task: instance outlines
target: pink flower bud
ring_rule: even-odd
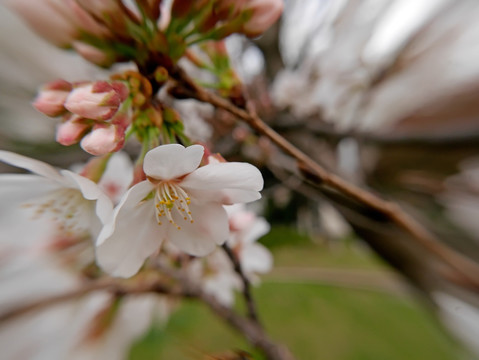
[[[85,59],[99,66],[104,67],[109,67],[115,62],[115,58],[106,52],[96,47],[81,41],[74,41],[72,44],[73,48]]]
[[[219,19],[224,20],[233,18],[237,16],[242,9],[248,2],[248,0],[221,0],[216,2],[213,6],[213,11]]]
[[[50,42],[60,47],[68,47],[74,39],[78,37],[79,33],[78,28],[65,14],[69,11],[67,2],[62,1],[58,1],[53,4],[49,1],[45,0],[9,0],[5,3],[21,16],[33,30]]]
[[[56,141],[61,144],[65,146],[69,146],[78,143],[82,137],[88,130],[91,127],[83,119],[73,114],[69,119],[62,123],[57,125],[56,136]]]
[[[67,98],[65,104],[65,108],[71,112],[78,115],[89,119],[100,120],[107,120],[112,118],[117,111],[122,101],[124,101],[129,91],[123,83],[116,83],[113,85],[104,81],[98,81],[98,82],[81,85],[74,89]]]
[[[124,143],[124,131],[120,131],[116,126],[112,125],[101,124],[97,124],[90,133],[83,138],[80,144],[83,150],[93,155],[103,155],[108,153],[117,151],[121,149]]]
[[[32,105],[39,111],[43,113],[48,116],[53,117],[59,116],[66,112],[64,104],[73,86],[68,82],[64,80],[57,80],[47,84],[43,86],[38,95]]]
[[[75,24],[80,31],[80,33],[88,33],[96,37],[101,38],[110,37],[111,33],[101,22],[95,19],[95,12],[89,12],[88,8],[81,5],[78,0],[62,0],[61,2],[66,4],[67,9],[62,13],[68,17],[71,22]],[[101,4],[105,1],[95,1],[99,4]]]
[[[278,20],[283,10],[283,0],[250,0],[242,10],[246,12],[251,12],[251,17],[243,24],[241,32],[250,37],[254,37],[258,36],[268,29],[273,24]]]
[[[104,16],[109,16],[114,14],[119,16],[123,15],[122,7],[120,6],[118,1],[114,0],[100,0],[102,1],[94,0],[75,0],[79,5],[84,10],[98,18],[102,18]]]
[[[28,24],[36,32],[50,42],[60,47],[70,47],[73,41],[80,38],[83,33],[88,33],[97,37],[104,38],[111,35],[110,31],[103,25],[97,21],[83,8],[77,2],[77,0],[59,0],[55,1],[47,0],[7,0],[7,5],[19,14]],[[97,3],[103,3],[103,1],[97,1]]]

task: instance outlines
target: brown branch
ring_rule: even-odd
[[[154,293],[187,298],[195,298],[202,301],[216,314],[238,331],[254,346],[264,352],[268,359],[273,360],[294,360],[294,358],[286,347],[274,343],[267,335],[259,324],[252,320],[236,314],[233,310],[222,305],[213,297],[203,292],[200,287],[190,281],[178,272],[166,267],[160,265],[159,267],[165,275],[177,280],[177,285],[168,285],[164,283],[164,279],[157,278],[135,284],[127,283],[119,279],[107,278],[87,283],[80,288],[61,294],[38,300],[29,304],[17,306],[0,314],[0,324],[20,316],[28,314],[34,311],[42,310],[51,306],[76,299],[80,297],[99,290],[106,291],[118,296],[145,293]]]
[[[293,360],[295,359],[287,347],[281,344],[277,344],[271,340],[262,327],[256,322],[239,315],[229,308],[221,304],[212,296],[202,291],[197,284],[193,283],[179,271],[170,268],[158,262],[159,269],[165,274],[178,281],[193,294],[199,299],[203,301],[210,309],[214,313],[224,320],[239,332],[245,336],[249,343],[263,352],[268,360]]]
[[[383,214],[400,228],[411,235],[418,243],[435,255],[460,275],[471,288],[479,289],[479,266],[475,263],[438,241],[435,236],[404,211],[396,203],[385,200],[376,195],[348,182],[336,175],[329,172],[271,128],[259,118],[257,114],[251,109],[247,110],[237,107],[229,101],[214,94],[197,85],[181,68],[176,68],[171,76],[178,81],[179,87],[174,89],[174,95],[185,98],[193,98],[225,110],[234,115],[249,125],[257,132],[267,137],[286,153],[295,158],[301,170],[316,182],[319,186],[332,189]]]
[[[123,284],[120,280],[110,278],[106,278],[96,281],[92,281],[85,284],[81,287],[61,294],[55,295],[35,301],[25,305],[19,305],[0,314],[0,324],[19,316],[25,315],[34,311],[39,311],[51,306],[79,298],[93,292],[101,290],[117,295],[143,293],[148,292],[152,292],[174,296],[192,297],[193,295],[184,290],[164,285],[158,280],[132,285]]]
[[[247,308],[248,317],[253,321],[260,325],[260,323],[255,304],[251,292],[251,284],[248,278],[244,272],[240,263],[237,257],[229,246],[225,243],[222,247],[225,252],[231,261],[234,267],[235,272],[239,275],[242,281],[243,285],[243,295]]]

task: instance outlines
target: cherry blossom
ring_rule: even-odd
[[[269,250],[262,245],[256,242],[259,238],[268,233],[270,229],[270,225],[264,218],[256,216],[254,212],[247,210],[243,203],[231,206],[226,206],[225,208],[228,214],[230,230],[230,237],[227,243],[236,254],[244,272],[252,280],[256,280],[254,273],[266,273],[272,268],[273,258]]]
[[[148,180],[138,183],[129,190],[115,210],[113,215],[103,228],[98,238],[97,249],[97,261],[104,270],[115,276],[128,277],[134,275],[142,265],[146,258],[159,249],[163,241],[169,240],[181,250],[196,256],[205,256],[227,240],[229,232],[227,215],[222,205],[254,201],[260,198],[260,191],[263,186],[263,179],[258,169],[247,163],[225,163],[211,164],[198,168],[203,156],[204,148],[198,144],[186,148],[178,144],[171,144],[158,147],[146,153],[143,168]]]
[[[97,219],[72,227],[68,226],[70,207],[75,206],[82,212],[86,211],[89,215],[76,214],[77,220],[95,218],[94,200],[89,200],[82,197],[97,198],[97,212],[101,213],[108,208],[98,202],[108,202],[100,189],[114,201],[125,190],[132,177],[132,165],[127,155],[123,153],[114,154],[109,161],[103,177],[97,186],[88,179],[67,170],[59,172],[50,165],[16,154],[0,150],[0,160],[27,169],[39,175],[17,174],[0,175],[1,188],[0,192],[8,211],[2,212],[2,223],[9,222],[0,236],[0,296],[0,312],[59,294],[77,289],[88,279],[83,270],[94,263],[94,244],[87,238],[74,239],[92,226],[90,232],[98,233]],[[5,350],[1,357],[7,359],[32,358],[39,359],[125,359],[132,342],[147,331],[154,321],[164,322],[170,310],[167,298],[153,294],[142,294],[124,297],[120,302],[109,292],[98,291],[80,298],[19,317],[5,323],[0,329],[0,346]],[[78,201],[62,202],[65,191]],[[35,222],[31,219],[32,209],[34,213],[43,212]],[[85,172],[85,165],[76,165],[73,170]],[[112,207],[110,203],[109,209],[100,220],[104,220],[106,215],[111,213]],[[11,186],[18,181],[18,189]],[[22,212],[27,216],[20,218]],[[33,204],[27,208],[24,204]]]
[[[112,211],[112,203],[94,182],[69,170],[58,170],[43,162],[10,152],[0,150],[0,160],[14,166],[28,170],[34,174],[4,174],[0,175],[2,203],[1,213],[2,223],[7,221],[9,225],[4,228],[16,232],[23,227],[21,220],[30,221],[34,219],[52,223],[66,234],[77,236],[88,233],[94,237],[100,232],[101,223],[106,221],[110,216]],[[8,237],[7,231],[2,236]]]

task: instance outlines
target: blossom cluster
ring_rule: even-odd
[[[178,268],[192,281],[222,304],[231,307],[235,292],[245,290],[244,278],[257,284],[257,275],[268,271],[272,265],[271,253],[255,241],[270,230],[268,223],[248,210],[244,204],[260,199],[263,186],[262,174],[254,165],[241,162],[228,162],[205,146],[198,144],[186,134],[182,118],[169,97],[178,85],[178,60],[186,58],[201,70],[208,70],[216,76],[220,96],[232,98],[241,94],[239,80],[230,64],[223,39],[234,32],[254,37],[266,30],[281,15],[282,1],[261,0],[133,1],[31,1],[13,0],[7,2],[37,33],[56,46],[72,49],[87,60],[103,68],[127,61],[103,80],[82,79],[78,81],[54,80],[41,88],[32,105],[42,114],[58,119],[55,140],[63,146],[78,145],[93,156],[87,163],[62,170],[35,159],[0,149],[0,161],[29,173],[0,174],[0,195],[2,200],[0,246],[0,273],[12,275],[0,277],[0,286],[6,290],[0,298],[0,315],[17,306],[77,289],[104,279],[114,279],[129,284],[142,283],[153,276],[162,278],[161,263]],[[0,329],[0,345],[11,344],[4,358],[97,358],[120,359],[125,357],[131,342],[155,322],[164,322],[176,304],[168,296],[155,293],[120,294],[99,289],[65,303],[12,321]],[[24,333],[28,335],[22,342],[12,342],[12,338]],[[61,347],[51,339],[62,331]]]
[[[230,307],[234,299],[234,290],[242,290],[240,278],[223,252],[216,246],[226,242],[234,249],[248,277],[268,271],[273,263],[269,252],[254,241],[269,230],[267,222],[242,208],[223,205],[256,200],[262,187],[262,176],[255,167],[244,163],[211,163],[197,168],[203,157],[203,146],[195,145],[186,148],[177,144],[159,146],[146,154],[144,166],[147,179],[128,189],[133,167],[125,153],[114,154],[101,181],[97,184],[85,177],[70,170],[58,170],[43,162],[5,151],[0,151],[0,161],[29,170],[32,174],[0,174],[2,198],[13,211],[9,216],[2,216],[2,226],[9,230],[1,234],[1,254],[9,258],[0,268],[3,273],[18,266],[23,271],[13,278],[22,283],[21,287],[1,282],[2,288],[11,287],[8,296],[0,301],[0,309],[7,309],[18,302],[18,298],[35,298],[74,288],[80,283],[97,276],[101,270],[114,276],[141,278],[154,268],[158,258],[171,262],[186,255],[188,260],[183,266],[192,279],[222,303]],[[133,340],[148,328],[154,319],[165,321],[174,304],[167,298],[148,294],[136,296],[120,302],[106,292],[80,299],[66,307],[39,314],[19,324],[17,331],[7,327],[0,334],[0,344],[8,341],[9,337],[21,331],[36,336],[30,327],[41,318],[54,319],[49,328],[52,332],[80,316],[84,320],[65,338],[71,347],[66,346],[62,355],[55,354],[54,358],[62,358],[72,352],[106,354],[112,358],[122,358],[127,348],[116,346],[113,342]],[[55,350],[38,339],[27,339],[32,350],[51,355]],[[55,287],[36,292],[32,282],[54,281]],[[9,349],[13,358],[25,348],[13,346]],[[103,322],[107,316],[113,316],[114,321]],[[129,329],[118,332],[118,328],[123,326]],[[89,169],[81,166],[82,173]],[[29,263],[28,267],[22,266],[25,261]]]

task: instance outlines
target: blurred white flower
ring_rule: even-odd
[[[100,223],[111,215],[112,208],[111,201],[100,191],[101,187],[114,200],[125,191],[132,178],[132,167],[127,155],[120,153],[113,155],[99,186],[89,180],[68,170],[58,171],[49,165],[14,153],[0,151],[0,160],[31,171],[35,174],[0,174],[2,206],[1,217],[2,233],[0,239],[0,314],[14,308],[80,288],[89,280],[84,271],[94,263],[94,245],[90,238],[96,236],[100,229]],[[132,342],[147,330],[153,322],[166,320],[169,310],[167,298],[152,294],[144,294],[116,299],[109,292],[96,292],[14,318],[2,324],[0,328],[0,346],[3,350],[2,359],[10,360],[17,359],[61,360],[66,359],[126,359]],[[31,214],[36,212],[39,218],[32,221]],[[79,165],[74,168],[79,171],[84,167]]]
[[[51,223],[65,235],[81,237],[88,234],[94,237],[99,233],[101,226],[112,214],[112,203],[94,182],[69,170],[57,170],[46,163],[17,154],[0,150],[0,161],[31,171],[33,174],[0,174],[2,206],[0,210],[2,229],[2,237],[8,238],[11,233],[21,236],[22,230],[27,230],[24,226],[34,220]]]
[[[476,117],[478,109],[475,97],[479,75],[477,64],[479,55],[474,46],[479,37],[479,28],[476,20],[479,13],[478,3],[472,1],[426,0],[420,2],[409,0],[369,0],[360,2],[344,0],[338,1],[290,0],[284,13],[281,32],[281,51],[291,72],[305,80],[304,74],[309,74],[309,80],[304,85],[308,92],[300,91],[289,100],[293,107],[304,108],[304,103],[317,105],[316,115],[343,129],[358,129],[364,131],[381,133],[394,131],[395,135],[403,134],[446,135],[478,131]],[[293,113],[312,113],[299,108]],[[282,86],[288,91],[288,84],[283,82]]]
[[[257,240],[266,234],[270,231],[270,224],[263,218],[258,216],[253,212],[247,210],[245,204],[237,204],[235,205],[225,207],[228,214],[230,230],[230,236],[227,242],[237,257],[246,276],[250,277],[250,280],[257,280],[254,276],[257,273],[265,273],[272,269],[273,262],[273,258],[269,250],[262,245],[257,243]]]
[[[34,109],[31,105],[41,85],[58,78],[74,81],[81,79],[95,79],[104,78],[109,73],[89,63],[76,54],[59,49],[45,41],[28,28],[13,12],[2,3],[0,3],[0,46],[3,50],[0,54],[0,112],[2,124],[2,133],[17,138],[38,141],[44,141],[52,139],[55,122]]]

